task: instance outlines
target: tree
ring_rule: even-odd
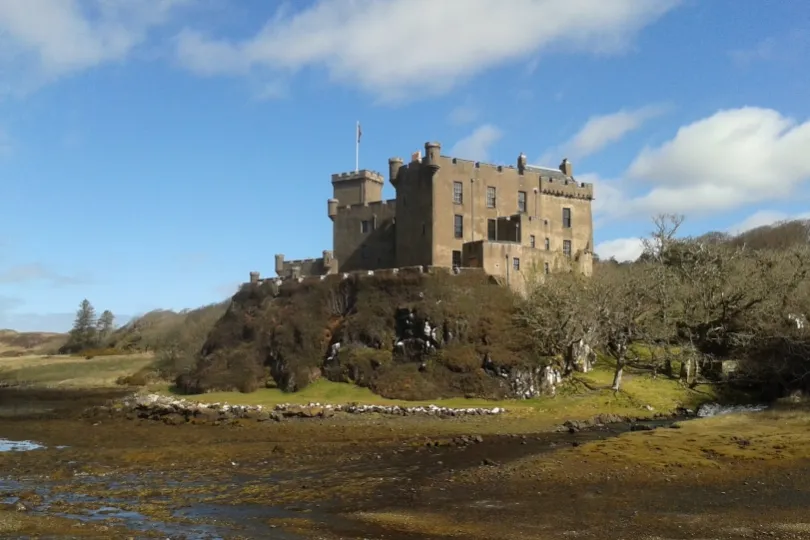
[[[601,268],[599,272],[594,274],[593,285],[595,302],[591,308],[596,312],[600,339],[605,345],[605,350],[616,362],[612,389],[616,391],[620,389],[624,369],[628,361],[628,355],[632,344],[646,341],[646,328],[655,312],[655,306],[649,293],[652,264],[648,263],[635,263],[626,267],[609,266]]]
[[[73,353],[97,345],[97,323],[95,310],[91,303],[85,298],[81,303],[77,311],[73,326],[69,333],[69,337],[67,342],[60,350],[60,352]]]
[[[110,310],[105,310],[99,318],[96,324],[97,336],[98,342],[103,343],[110,337],[114,329],[114,322],[115,318],[113,314]]]
[[[591,308],[593,299],[591,293],[593,289],[589,279],[576,272],[561,272],[527,280],[527,289],[525,298],[519,302],[516,312],[516,322],[527,329],[530,333],[538,353],[545,356],[564,356],[567,372],[574,367],[577,344],[582,342],[592,347],[596,323],[594,312]]]

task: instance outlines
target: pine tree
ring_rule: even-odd
[[[111,335],[114,329],[114,322],[115,318],[112,312],[106,309],[99,318],[96,324],[97,336],[98,343],[104,343]]]
[[[74,351],[79,351],[96,345],[97,341],[97,323],[95,310],[91,303],[85,298],[76,313],[76,316],[72,330],[70,331],[69,348]]]

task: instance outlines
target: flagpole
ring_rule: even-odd
[[[356,131],[356,153],[355,172],[359,172],[359,152],[361,132],[360,122],[357,120]]]

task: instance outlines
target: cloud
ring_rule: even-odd
[[[307,67],[325,67],[334,80],[358,86],[389,101],[447,92],[464,80],[499,64],[530,59],[552,49],[600,54],[614,54],[623,51],[642,28],[654,22],[679,4],[680,0],[514,0],[507,2],[499,0],[320,0],[305,9],[292,14],[286,7],[277,12],[255,36],[241,42],[211,37],[193,29],[184,29],[176,37],[176,55],[180,64],[203,76],[224,75],[238,76],[265,70],[293,71]]]
[[[728,228],[728,232],[735,235],[760,227],[773,224],[784,221],[803,220],[810,220],[810,212],[795,214],[789,214],[784,212],[771,210],[762,210],[756,212],[742,221]]]
[[[734,50],[729,53],[733,62],[740,67],[747,67],[757,63],[766,62],[790,63],[799,60],[804,60],[810,47],[810,32],[805,29],[798,29],[775,36],[769,37],[748,48],[742,48]]]
[[[656,148],[645,148],[632,163],[626,173],[626,178],[645,186],[653,186],[649,192],[634,201],[631,206],[645,208],[652,211],[683,212],[701,212],[731,209],[749,203],[787,199],[793,195],[799,186],[810,179],[810,162],[807,158],[807,150],[810,146],[810,120],[800,124],[772,109],[746,107],[738,109],[722,110],[709,117],[680,128],[673,139]]]
[[[0,78],[0,85],[23,92],[62,76],[107,63],[125,59],[133,49],[144,41],[150,29],[166,22],[173,10],[191,0],[37,0],[35,10],[28,1],[0,0],[0,72],[8,74]]]
[[[603,261],[614,257],[618,262],[635,261],[642,254],[644,247],[641,238],[619,238],[617,239],[602,242],[596,245],[594,251]]]
[[[453,109],[448,116],[448,119],[451,124],[458,125],[464,125],[472,123],[476,121],[480,115],[480,111],[468,98],[464,103],[460,104]]]
[[[544,163],[561,156],[565,156],[574,159],[582,158],[593,154],[601,150],[610,144],[617,142],[629,133],[639,129],[648,121],[665,113],[667,108],[661,105],[650,105],[634,109],[623,109],[614,113],[590,117],[582,128],[569,140],[557,148],[547,152],[539,161]]]
[[[31,264],[19,265],[13,266],[6,270],[0,273],[0,284],[17,284],[35,281],[49,281],[55,286],[63,286],[80,284],[84,284],[88,282],[86,279],[74,276],[63,275],[50,269],[39,263],[33,263]]]
[[[711,116],[681,127],[673,138],[657,147],[646,147],[635,158],[624,173],[616,179],[608,180],[593,174],[578,175],[579,179],[596,183],[594,211],[598,219],[615,219],[641,216],[645,219],[661,212],[694,215],[731,210],[749,204],[785,200],[795,197],[803,185],[810,181],[810,161],[806,156],[806,149],[810,147],[810,119],[801,123],[772,109],[745,107],[718,111]]]
[[[475,129],[471,134],[457,142],[450,151],[451,155],[464,159],[480,161],[487,161],[489,158],[489,150],[492,145],[502,138],[503,134],[500,129],[490,124],[485,124]]]

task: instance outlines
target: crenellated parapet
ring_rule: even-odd
[[[373,213],[378,212],[382,214],[395,211],[396,199],[390,199],[386,200],[349,205],[337,206],[335,210],[335,215],[339,215],[341,213],[349,212],[364,211]]]
[[[366,180],[381,184],[384,184],[384,177],[379,173],[375,171],[364,169],[356,171],[344,172],[331,175],[331,181],[333,184],[343,182],[347,182],[361,180]]]
[[[562,197],[581,199],[592,200],[594,195],[594,187],[592,183],[578,182],[572,179],[567,178],[563,179],[551,177],[546,178],[540,177],[540,191],[545,194]]]
[[[278,286],[287,283],[312,284],[320,282],[336,282],[350,278],[389,277],[400,275],[451,275],[483,273],[483,269],[475,267],[463,267],[454,269],[437,266],[417,266],[369,270],[360,270],[348,272],[340,272],[323,275],[291,276],[268,278],[261,278],[259,272],[250,272],[250,281],[244,284],[262,285],[267,282],[275,282]]]

